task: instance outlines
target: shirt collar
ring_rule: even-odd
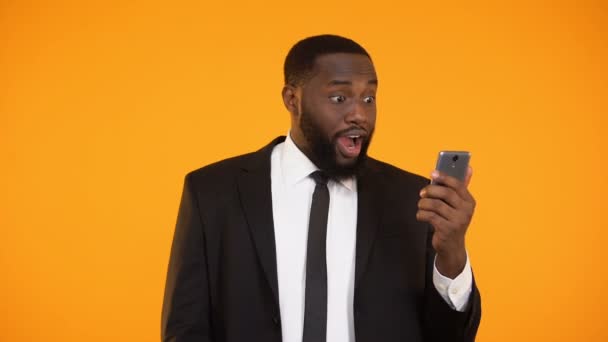
[[[283,176],[286,184],[290,185],[294,185],[306,178],[313,172],[319,170],[319,169],[295,144],[290,135],[289,131],[285,140],[281,160],[281,167],[283,171]],[[338,181],[338,182],[351,191],[355,191],[355,177],[353,176]]]

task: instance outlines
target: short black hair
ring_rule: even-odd
[[[309,37],[302,40],[295,44],[290,50],[286,57],[284,65],[284,80],[286,84],[297,86],[305,82],[311,75],[317,58],[324,55],[336,53],[351,53],[364,55],[371,59],[370,55],[361,45],[350,39],[341,36],[325,34]]]

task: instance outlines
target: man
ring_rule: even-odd
[[[189,173],[186,177],[172,248],[162,314],[162,341],[283,341],[287,342],[446,341],[474,341],[481,314],[480,297],[474,282],[465,247],[465,235],[476,203],[466,187],[471,177],[470,168],[465,183],[436,172],[432,176],[440,185],[429,185],[428,180],[366,156],[375,126],[377,78],[370,56],[360,45],[343,37],[324,35],[304,39],[292,47],[284,63],[285,85],[282,92],[283,101],[291,116],[291,128],[287,136],[277,138],[259,151],[219,162]]]

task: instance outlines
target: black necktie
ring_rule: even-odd
[[[307,248],[306,271],[305,300],[305,311],[303,331],[303,342],[326,342],[327,311],[327,276],[326,253],[326,238],[329,203],[329,192],[327,186],[328,177],[321,171],[315,171],[310,176],[316,181],[316,186],[313,194],[310,215]]]

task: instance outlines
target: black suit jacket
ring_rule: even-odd
[[[189,173],[186,177],[172,247],[162,312],[162,340],[175,342],[214,341],[281,341],[281,326],[278,297],[276,258],[271,197],[270,158],[272,148],[286,138],[279,137],[259,151],[219,162]],[[467,311],[463,313],[452,310],[437,292],[432,281],[434,251],[431,244],[432,230],[429,224],[418,222],[415,217],[420,190],[429,180],[370,158],[357,178],[358,200],[354,305],[355,337],[357,342],[387,341],[473,341],[480,321],[481,309],[479,292],[474,284]]]

